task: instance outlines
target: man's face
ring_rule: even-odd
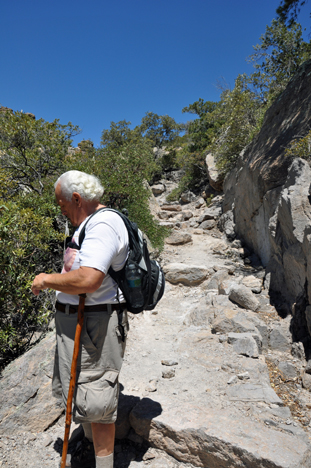
[[[61,191],[61,187],[60,183],[56,186],[55,193],[56,201],[60,208],[63,215],[67,217],[70,221],[73,226],[79,226],[80,222],[80,218],[81,216],[77,201],[73,194],[72,200],[68,200],[64,198]]]

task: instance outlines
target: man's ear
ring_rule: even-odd
[[[72,202],[77,206],[80,207],[81,205],[81,203],[82,199],[80,194],[76,192],[73,192],[72,198]]]

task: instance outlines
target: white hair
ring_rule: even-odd
[[[55,189],[60,182],[61,188],[61,192],[65,199],[71,200],[74,192],[79,193],[84,200],[89,201],[99,201],[104,192],[104,188],[98,178],[92,175],[79,171],[75,170],[71,170],[61,175],[55,183],[54,186]]]

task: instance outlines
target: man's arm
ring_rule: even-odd
[[[89,267],[80,267],[79,269],[63,274],[53,273],[55,274],[48,274],[42,273],[36,276],[31,287],[32,291],[35,295],[39,294],[40,290],[47,289],[52,289],[72,295],[95,292],[100,286],[105,276],[105,274],[99,270]]]

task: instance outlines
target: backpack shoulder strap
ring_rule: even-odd
[[[122,219],[124,223],[128,233],[129,241],[129,247],[130,251],[139,251],[139,238],[138,229],[137,225],[129,220],[128,217],[118,211],[111,208],[101,208],[93,213],[88,219],[84,225],[79,235],[79,249],[81,249],[81,245],[85,237],[85,233],[86,227],[91,218],[98,213],[104,211],[111,211],[119,215]],[[108,272],[116,282],[120,273],[113,270],[110,265]]]
[[[91,218],[98,213],[104,211],[108,210],[113,211],[117,213],[118,213],[117,211],[110,208],[100,208],[100,209],[95,211],[92,215],[91,214],[81,230],[80,234],[79,235],[79,246],[81,249],[81,245],[85,237],[85,233],[86,227]]]

